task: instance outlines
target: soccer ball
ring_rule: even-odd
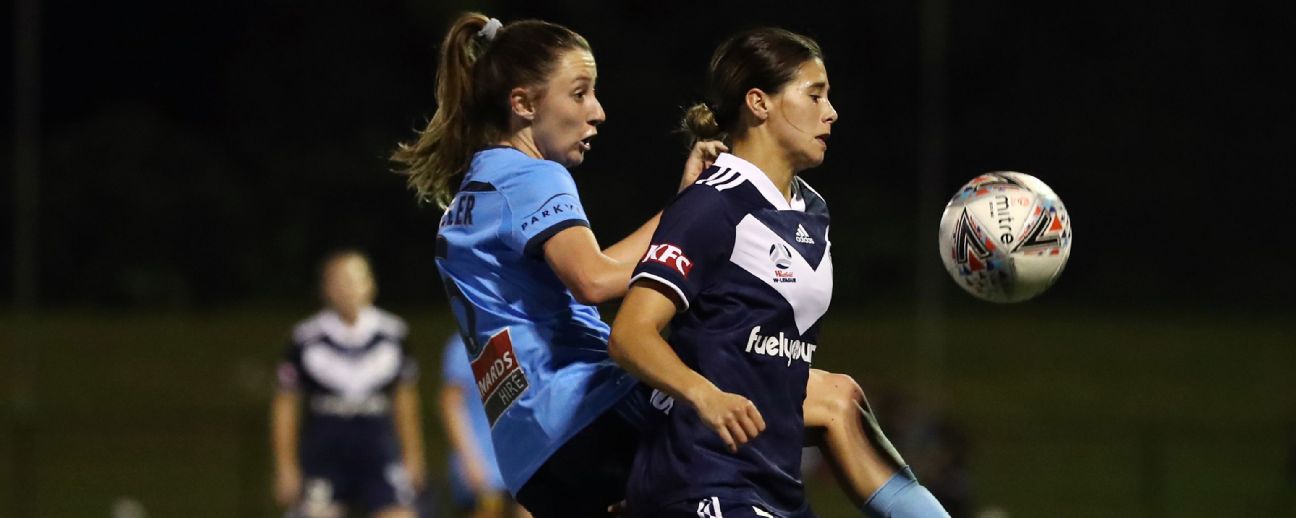
[[[939,240],[940,254],[947,271],[960,286],[973,295],[984,300],[1001,303],[1025,301],[1039,294],[1052,285],[1062,271],[1069,256],[1072,238],[1070,218],[1061,200],[1046,184],[1032,176],[1017,172],[997,171],[978,176],[963,186],[950,200],[941,218]]]

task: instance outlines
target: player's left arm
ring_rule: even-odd
[[[414,487],[421,490],[425,486],[426,474],[425,450],[423,439],[421,421],[420,401],[416,382],[412,380],[400,381],[396,386],[393,398],[393,419],[401,445],[402,458]]]

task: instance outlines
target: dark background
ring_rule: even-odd
[[[973,446],[957,457],[981,510],[1001,508],[1015,516],[1293,516],[1296,482],[1296,381],[1296,294],[1289,226],[1296,134],[1291,65],[1296,19],[1292,2],[780,2],[557,2],[376,1],[90,2],[18,0],[38,4],[37,24],[7,6],[4,97],[0,192],[0,289],[11,303],[0,311],[0,468],[0,517],[100,516],[123,495],[142,500],[155,516],[270,516],[264,429],[270,370],[289,325],[315,307],[315,263],[328,249],[357,245],[371,254],[380,281],[380,303],[407,315],[424,347],[429,441],[440,440],[431,393],[440,338],[450,330],[431,254],[439,208],[418,205],[385,156],[432,116],[436,47],[457,12],[474,9],[508,22],[532,16],[567,25],[589,39],[599,64],[599,97],[609,116],[585,164],[573,171],[597,235],[606,246],[632,230],[671,199],[687,149],[674,130],[684,107],[700,99],[706,61],[717,42],[738,29],[773,24],[810,35],[824,47],[838,121],[825,165],[803,174],[832,206],[836,290],[823,341],[847,344],[822,365],[860,378],[919,464],[938,464],[917,420]],[[963,182],[988,169],[1028,171],[1053,187],[1072,214],[1075,243],[1067,268],[1053,289],[1028,303],[998,307],[965,296],[945,275],[936,252],[936,222],[946,200]],[[848,515],[830,481],[811,488],[822,515]],[[36,34],[36,79],[20,73],[22,35]],[[22,176],[21,152],[35,153],[34,176]],[[22,107],[35,107],[34,132],[23,132]]]
[[[938,270],[933,231],[914,224],[919,215],[938,215],[946,196],[981,171],[1000,169],[1028,171],[1052,185],[1074,215],[1076,246],[1070,265],[1046,303],[1290,308],[1296,299],[1283,208],[1293,190],[1293,82],[1288,72],[1293,10],[1291,3],[1194,3],[1187,7],[1111,1],[1072,6],[1006,1],[952,3],[948,16],[945,166],[935,185],[919,185],[922,95],[919,7],[911,2],[689,3],[619,2],[454,3],[366,2],[89,3],[49,1],[41,7],[38,299],[40,307],[212,307],[243,302],[296,300],[313,282],[303,269],[331,246],[359,245],[375,256],[388,302],[423,304],[438,300],[430,254],[436,207],[418,208],[385,157],[398,140],[409,139],[433,111],[435,48],[454,13],[470,7],[507,20],[538,17],[566,24],[592,41],[600,67],[599,95],[610,117],[585,165],[574,170],[599,237],[610,244],[663,205],[672,193],[685,150],[672,131],[684,106],[699,99],[706,59],[719,39],[740,28],[772,23],[811,35],[824,45],[840,118],[826,164],[805,175],[832,203],[840,277],[836,305],[891,304],[913,298],[914,276]],[[0,217],[13,218],[13,196],[2,196]],[[923,188],[939,194],[933,207],[917,203]],[[0,270],[12,271],[13,254],[0,254]]]

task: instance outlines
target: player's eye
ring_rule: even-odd
[[[810,96],[813,102],[817,104],[821,99],[823,97],[822,95],[818,95],[812,94]]]
[[[579,101],[584,99],[586,91],[582,90],[578,90],[573,93],[573,97],[574,97]]]

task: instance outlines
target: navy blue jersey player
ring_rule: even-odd
[[[630,477],[627,506],[632,517],[812,517],[800,472],[807,383],[817,351],[819,324],[831,301],[833,275],[827,204],[797,173],[822,163],[837,113],[828,99],[829,83],[820,48],[812,39],[780,29],[756,29],[735,35],[720,45],[710,63],[707,103],[690,108],[685,123],[697,139],[725,138],[734,154],[722,154],[696,184],[683,191],[665,211],[614,324],[609,353],[638,378],[680,401],[644,435]],[[877,516],[946,516],[941,507],[907,470],[900,470],[873,492],[861,502],[864,511]],[[669,344],[659,333],[669,323]]]
[[[752,506],[782,516],[804,515],[808,510],[800,474],[803,428],[802,407],[809,370],[818,346],[819,320],[828,308],[834,284],[828,232],[829,217],[826,202],[798,178],[790,202],[758,167],[733,155],[723,154],[696,185],[685,191],[666,209],[651,246],[632,279],[663,291],[681,311],[670,323],[670,342],[685,366],[703,376],[719,391],[744,396],[759,412],[765,427],[750,435],[746,430],[732,430],[731,435],[748,434],[746,444],[734,449],[702,419],[696,406],[678,404],[642,442],[629,487],[628,508],[637,516],[658,516],[673,504],[682,504],[692,514],[700,502]]]
[[[342,516],[349,510],[380,518],[412,518],[415,486],[422,486],[423,453],[416,386],[417,368],[405,349],[406,324],[399,318],[372,305],[374,286],[366,258],[357,252],[347,251],[331,255],[322,263],[322,292],[329,306],[296,326],[278,373],[279,385],[273,408],[272,427],[276,474],[276,498],[296,517],[308,518]]]

